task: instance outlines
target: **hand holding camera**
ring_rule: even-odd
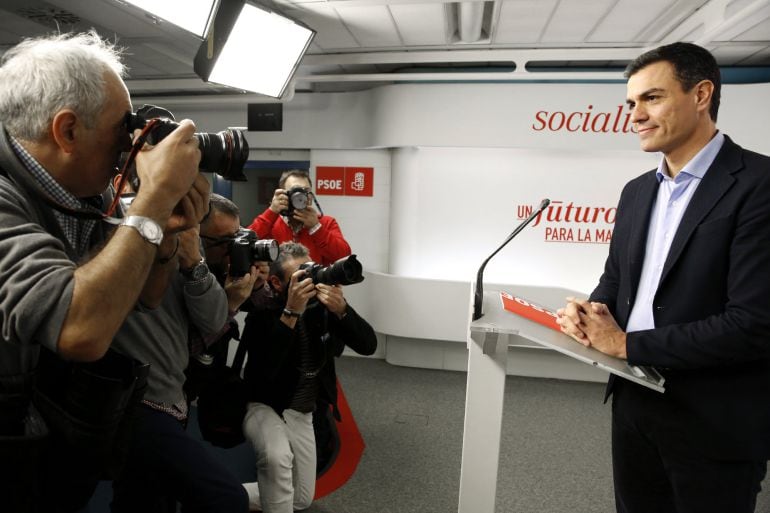
[[[174,208],[189,191],[199,174],[197,169],[200,156],[197,140],[193,136],[195,127],[192,121],[185,120],[170,135],[153,147],[145,147],[137,154],[136,161],[137,173],[142,183],[141,192],[132,203],[131,208],[132,213],[146,215],[155,218],[164,224]],[[187,206],[194,205],[196,201],[192,200]]]
[[[318,214],[313,207],[309,206],[301,210],[294,210],[292,216],[293,219],[301,223],[308,229],[312,228],[319,223],[319,218]]]
[[[343,294],[342,287],[338,285],[329,285],[322,283],[318,283],[316,286],[317,298],[327,309],[327,310],[341,318],[345,312],[347,304]]]
[[[241,228],[233,239],[229,242],[228,252],[230,259],[230,263],[228,275],[235,278],[245,275],[255,264],[272,262],[278,257],[278,243],[273,239],[258,239],[256,233],[251,230]]]
[[[197,174],[192,186],[173,209],[165,228],[165,233],[174,233],[184,231],[194,227],[197,233],[200,223],[209,210],[209,203],[210,185],[203,175]]]
[[[187,269],[191,268],[197,264],[203,259],[200,251],[199,234],[199,230],[198,225],[178,233],[178,237],[179,245],[177,249],[177,253],[179,260],[179,265],[180,269]]]
[[[288,197],[284,189],[276,189],[272,198],[270,206],[270,210],[276,214],[280,214],[288,208]]]
[[[292,274],[288,288],[288,295],[286,304],[286,308],[292,312],[303,313],[305,310],[309,301],[316,296],[316,288],[312,278],[308,276],[306,270],[299,269]]]
[[[313,198],[312,192],[307,188],[302,186],[295,186],[287,190],[283,189],[276,189],[269,208],[275,213],[289,217],[294,220],[298,221],[308,228],[311,228],[320,222],[318,214],[312,206]]]
[[[125,167],[130,168],[134,156],[142,194],[137,196],[134,213],[145,213],[163,222],[173,209],[175,216],[171,221],[170,231],[180,231],[199,223],[208,210],[208,181],[203,192],[203,183],[198,171],[215,172],[227,180],[246,181],[243,168],[248,157],[249,149],[242,131],[228,129],[217,133],[196,133],[194,124],[189,119],[177,123],[169,110],[152,105],[145,105],[135,113],[127,113],[124,127],[136,137],[140,136],[128,156]],[[138,144],[146,142],[138,152]]]
[[[228,275],[225,281],[224,288],[227,297],[228,305],[229,312],[236,312],[239,308],[250,296],[254,287],[255,283],[260,276],[260,272],[256,266],[252,265],[249,272],[239,277],[235,277]]]

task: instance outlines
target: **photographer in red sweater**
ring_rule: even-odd
[[[343,236],[337,221],[332,217],[316,211],[312,205],[314,201],[311,179],[306,171],[298,170],[287,170],[280,177],[278,187],[275,191],[270,205],[264,212],[254,219],[249,228],[257,233],[260,239],[275,239],[279,244],[288,241],[298,242],[308,248],[311,260],[324,266],[328,266],[337,260],[351,254],[351,248]]]

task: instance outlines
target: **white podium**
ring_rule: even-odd
[[[653,368],[629,366],[625,361],[605,355],[591,348],[587,348],[552,328],[503,309],[500,291],[486,291],[483,298],[483,317],[469,323],[467,384],[458,513],[495,513],[495,505],[508,346],[548,347],[585,363],[662,392],[664,380]],[[583,297],[583,293],[560,288],[527,286],[512,286],[506,292],[553,310],[564,305],[568,296]]]

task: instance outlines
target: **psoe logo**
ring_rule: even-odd
[[[369,167],[316,166],[316,194],[321,195],[362,196],[373,196],[373,176],[374,168]]]
[[[531,226],[543,228],[545,242],[596,244],[608,244],[611,240],[617,209],[616,207],[593,206],[577,205],[571,201],[567,203],[561,200],[553,200],[547,208],[536,216]],[[517,218],[526,219],[535,210],[529,205],[517,205]]]

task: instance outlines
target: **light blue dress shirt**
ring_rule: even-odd
[[[659,184],[657,195],[651,216],[641,276],[635,301],[627,323],[626,332],[631,332],[655,328],[653,312],[653,302],[658,286],[663,268],[673,239],[685,211],[699,184],[716,157],[724,142],[724,135],[718,131],[710,142],[697,153],[674,178],[669,177],[665,158],[661,158],[656,174]]]

